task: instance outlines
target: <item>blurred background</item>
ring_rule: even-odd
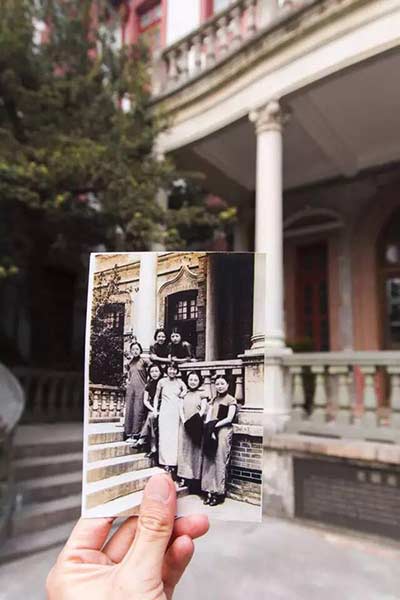
[[[195,598],[196,583],[212,560],[225,566],[216,577],[214,597],[317,598],[399,598],[400,580],[394,567],[400,536],[400,201],[399,50],[400,0],[13,0],[1,0],[0,7],[0,509],[0,599],[23,598],[16,573],[23,566],[37,599],[43,597],[43,574],[80,513],[83,361],[89,253],[97,251],[259,250],[268,254],[268,264],[256,294],[267,301],[266,317],[253,313],[252,357],[265,353],[264,526],[219,525],[200,545],[195,567],[186,578],[184,592]],[[250,579],[228,592],[218,578],[231,568],[238,561]],[[222,542],[228,530],[232,538],[229,550]],[[302,583],[292,575],[295,571],[307,574]],[[342,574],[349,563],[352,574],[348,581]]]

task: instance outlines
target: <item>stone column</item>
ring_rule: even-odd
[[[256,194],[256,212],[255,251],[260,252],[265,252],[267,257],[267,266],[265,274],[265,293],[268,300],[268,308],[266,312],[265,333],[265,343],[267,348],[284,348],[284,318],[283,313],[284,291],[283,266],[283,228],[282,205],[283,201],[282,184],[282,128],[284,120],[284,115],[278,102],[274,100],[267,104],[265,108],[250,115],[250,119],[255,122],[257,137]]]
[[[284,387],[284,368],[282,362],[283,357],[291,351],[285,347],[284,316],[283,233],[282,203],[283,199],[282,184],[282,129],[285,117],[278,101],[272,100],[262,109],[251,114],[250,119],[255,123],[257,138],[256,189],[256,215],[255,248],[257,252],[264,253],[256,255],[255,262],[253,333],[251,353],[264,352],[264,424],[267,432],[281,431],[290,415],[290,403]]]
[[[136,330],[135,334],[138,341],[142,344],[144,351],[148,351],[153,339],[154,334],[156,327],[157,276],[157,253],[153,252],[141,253],[140,265],[139,288],[136,304]]]

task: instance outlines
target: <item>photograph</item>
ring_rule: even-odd
[[[177,488],[178,516],[205,511],[211,518],[250,521],[261,521],[264,348],[257,335],[257,324],[253,317],[263,313],[258,306],[254,311],[256,278],[265,264],[265,254],[200,252],[147,252],[141,253],[92,253],[89,281],[86,346],[83,500],[82,515],[86,517],[133,515],[138,512],[146,483],[151,476],[159,472],[171,474]]]

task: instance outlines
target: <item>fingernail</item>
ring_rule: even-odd
[[[145,491],[146,496],[150,499],[165,503],[169,500],[171,493],[170,479],[167,475],[160,474],[152,477],[147,484]]]

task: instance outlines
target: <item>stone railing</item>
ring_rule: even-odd
[[[62,422],[81,420],[83,413],[83,375],[79,372],[68,372],[26,367],[16,367],[11,370],[20,382],[26,397],[26,405],[22,420],[23,423]]]
[[[155,59],[152,70],[152,90],[154,98],[170,92],[202,74],[228,58],[263,31],[269,29],[283,20],[292,12],[311,3],[311,0],[238,0],[230,5],[226,10],[219,13],[173,45],[169,46]]]
[[[179,367],[183,375],[189,371],[195,371],[199,373],[203,380],[203,387],[209,397],[212,398],[216,396],[215,381],[218,375],[226,375],[230,383],[230,392],[236,399],[241,406],[245,403],[244,384],[244,373],[242,359],[227,360],[229,361],[196,362],[186,363]]]
[[[124,389],[114,386],[109,386],[97,384],[90,384],[89,389],[89,418],[90,422],[109,422],[118,421],[124,416],[125,396]]]
[[[287,388],[292,404],[291,419],[287,427],[288,431],[314,435],[324,435],[334,437],[346,437],[377,441],[400,442],[400,352],[346,352],[293,354],[284,358]]]

